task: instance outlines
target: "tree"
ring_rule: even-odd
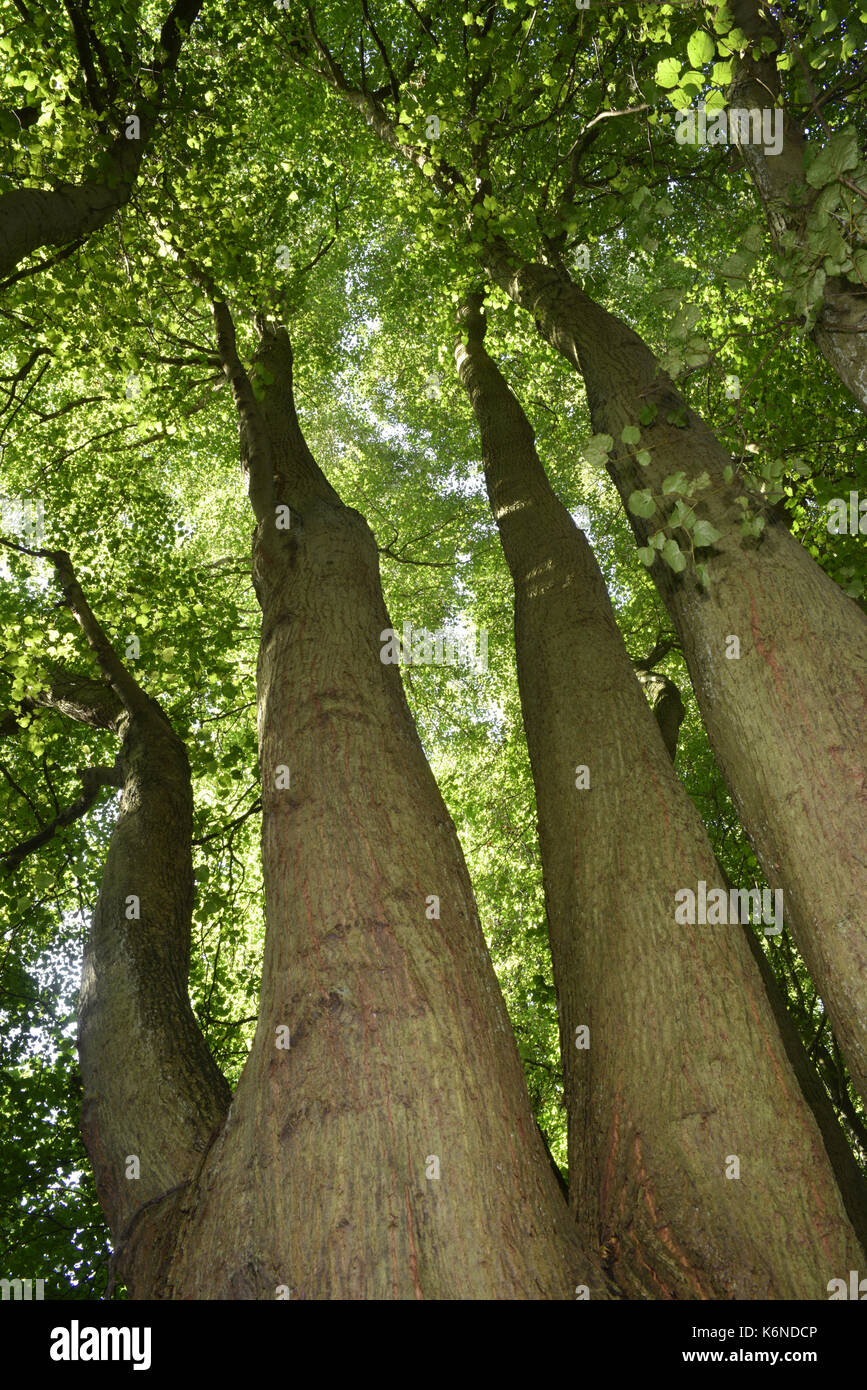
[[[47,42],[62,71],[42,78],[30,69],[6,75],[10,98],[17,88],[26,94],[27,105],[2,113],[2,131],[8,138],[35,126],[52,129],[54,141],[16,152],[25,164],[24,176],[47,182],[39,156],[53,155],[52,166],[77,155],[81,129],[89,119],[98,126],[104,149],[95,151],[78,184],[61,177],[51,189],[23,186],[0,194],[0,275],[9,275],[24,258],[44,246],[76,249],[86,237],[103,226],[130,197],[144,157],[153,137],[187,32],[201,10],[201,0],[176,0],[163,23],[150,65],[142,67],[129,19],[107,40],[96,31],[86,5],[72,0],[65,7],[70,33],[64,33],[55,19],[21,6],[2,43],[8,55],[22,38],[29,45]],[[79,132],[72,131],[68,111],[58,133],[57,118],[70,99],[78,119]],[[22,171],[18,168],[5,176],[19,182]],[[67,50],[72,39],[78,67]]]
[[[515,641],[521,702],[536,790],[569,1119],[570,1203],[583,1230],[613,1248],[612,1276],[634,1297],[808,1297],[826,1260],[827,1219],[815,1222],[815,1195],[797,1212],[790,1196],[818,1178],[838,1212],[839,1258],[860,1248],[843,1216],[835,1180],[787,1061],[744,934],[678,926],[670,885],[723,882],[694,806],[678,782],[623,644],[591,547],[548,484],[526,415],[485,348],[486,323],[481,294],[465,300],[455,358],[479,425],[489,498],[515,588]],[[762,1167],[742,1190],[720,1178],[740,1180],[741,1168]],[[724,1045],[723,1085],[715,1049],[706,1047],[709,1036]],[[771,1255],[768,1232],[780,1233],[788,1248]],[[600,865],[617,865],[616,890]],[[667,828],[662,853],[658,825]]]
[[[490,45],[495,13],[489,8],[476,53],[468,56],[470,133],[458,145],[466,164],[440,159],[436,164],[401,134],[401,96],[397,80],[376,91],[364,70],[353,83],[337,61],[308,9],[307,34],[294,40],[308,66],[366,118],[384,144],[400,152],[409,168],[431,178],[494,283],[533,317],[541,333],[584,377],[592,423],[625,506],[643,554],[675,623],[715,754],[769,883],[781,886],[801,950],[824,999],[857,1090],[867,1100],[867,1010],[864,1006],[863,963],[867,946],[867,846],[857,790],[863,780],[857,738],[865,713],[867,630],[863,615],[827,578],[777,517],[768,521],[763,498],[750,495],[724,447],[685,401],[637,333],[581,290],[564,262],[565,232],[591,125],[574,141],[568,166],[546,168],[545,199],[555,178],[560,184],[553,236],[546,233],[541,214],[536,234],[547,249],[549,264],[536,261],[508,242],[508,217],[490,215],[506,205],[510,154],[494,150],[508,119],[491,109],[502,96]],[[520,56],[526,31],[508,20],[498,49]],[[577,55],[575,41],[566,87],[572,86]],[[743,757],[745,731],[756,752]],[[685,534],[689,550],[684,555],[675,532]],[[839,668],[839,650],[848,653],[845,673]],[[791,619],[803,612],[808,626]],[[833,681],[834,701],[824,696]]]
[[[827,144],[818,149],[810,147],[802,131],[788,113],[781,88],[781,69],[791,69],[800,53],[797,37],[785,19],[792,51],[786,53],[786,33],[767,7],[764,13],[756,0],[741,0],[732,7],[735,21],[747,40],[737,60],[730,93],[730,106],[748,109],[780,108],[785,131],[781,149],[773,156],[763,144],[745,141],[740,148],[777,249],[790,257],[817,297],[812,332],[819,350],[863,409],[867,409],[867,314],[865,304],[867,260],[863,208],[865,192],[853,171],[858,163],[858,142],[851,127],[832,132],[820,108],[832,93],[812,93],[811,117],[820,121]],[[838,97],[850,74],[846,74],[835,83]]]
[[[850,688],[794,630],[791,574],[856,641],[866,574],[860,538],[825,526],[829,503],[861,485],[867,425],[811,341],[813,280],[779,265],[736,151],[679,142],[674,119],[699,97],[725,102],[732,55],[751,61],[726,11],[482,3],[457,12],[329,0],[314,7],[264,3],[236,13],[203,7],[130,195],[69,255],[24,259],[6,283],[0,322],[0,441],[3,451],[0,719],[3,1142],[0,1257],[9,1276],[46,1274],[51,1293],[172,1298],[721,1297],[761,1292],[821,1299],[862,1258],[867,1127],[840,1048],[857,1054],[854,972],[832,928],[859,891],[833,874],[853,840],[852,802],[827,777],[821,814],[782,795],[793,749],[819,767],[821,737],[842,743]],[[466,284],[483,285],[500,365],[470,351],[461,370],[482,396],[483,455],[491,486],[529,487],[533,506],[491,515],[463,385],[453,374],[454,309]],[[75,130],[88,90],[74,25],[96,32],[121,105],[136,76],[123,54],[151,50],[126,13],[98,21],[74,6],[55,27],[66,70],[83,73],[55,134]],[[784,931],[768,938],[755,925],[674,922],[675,894],[704,880],[737,894],[785,885]],[[808,64],[859,30],[809,4]],[[823,77],[816,99],[832,131],[863,126],[860,106]],[[752,591],[768,616],[779,684],[753,658]],[[808,702],[818,734],[794,737],[777,691]],[[10,106],[20,113],[27,90],[16,7]],[[780,839],[837,856],[818,868],[773,856]],[[52,145],[52,120],[15,120],[19,146]],[[529,572],[550,562],[572,584],[574,605]],[[701,645],[722,632],[742,635],[740,660]],[[77,975],[87,941],[77,1069],[73,1060]],[[628,504],[647,489],[659,514],[655,529]],[[786,100],[795,115],[811,104],[787,69]],[[684,1057],[702,1116],[684,1105]],[[50,171],[69,183],[71,163],[54,149]],[[107,117],[85,148],[111,147]]]

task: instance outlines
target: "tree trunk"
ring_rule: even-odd
[[[655,717],[667,751],[673,763],[676,755],[679,732],[685,713],[682,697],[676,683],[662,673],[650,671],[638,671],[638,677]]]
[[[745,925],[744,933],[756,963],[791,1066],[818,1125],[847,1214],[862,1248],[867,1252],[867,1182],[853,1155],[852,1148],[839,1121],[816,1069],[810,1059],[771,965],[752,929]]]
[[[546,899],[559,1007],[569,1125],[570,1202],[586,1240],[612,1244],[612,1275],[630,1295],[654,1298],[823,1298],[831,1271],[863,1258],[843,1207],[817,1125],[797,1086],[741,927],[676,924],[675,893],[680,887],[723,883],[696,808],[674,774],[669,754],[630,662],[592,551],[546,479],[525,414],[483,346],[484,321],[476,296],[464,308],[465,336],[455,356],[479,423],[489,497],[515,588],[515,639],[521,703],[536,791]],[[589,1047],[580,1046],[582,1025],[589,1028]],[[579,787],[584,766],[590,785]]]
[[[195,1183],[176,1198],[163,1266],[134,1281],[137,1297],[263,1299],[566,1299],[582,1284],[595,1297],[608,1297],[605,1277],[584,1254],[532,1116],[517,1051],[483,936],[457,836],[424,756],[396,668],[381,661],[382,635],[390,627],[381,592],[375,541],[361,515],[343,505],[309,454],[294,413],[289,335],[263,322],[256,365],[274,381],[260,404],[237,355],[229,311],[215,305],[221,354],[241,416],[242,451],[255,515],[254,580],[263,615],[258,679],[266,940],[258,1029],[227,1120]]]
[[[491,254],[490,272],[518,303],[533,313],[541,333],[584,375],[593,428],[616,440],[608,468],[626,506],[632,490],[651,490],[656,504],[652,517],[628,516],[640,544],[665,525],[674,494],[662,495],[663,480],[681,471],[689,482],[707,474],[707,482],[689,499],[700,517],[710,521],[722,535],[706,556],[711,588],[701,587],[692,557],[682,574],[674,574],[658,557],[651,572],[673,619],[717,762],[771,887],[784,890],[784,914],[823,1000],[856,1088],[867,1102],[867,777],[863,754],[867,690],[867,619],[783,525],[768,515],[758,541],[741,537],[743,480],[724,481],[730,457],[701,418],[689,409],[638,334],[599,306],[568,278],[542,264],[511,269],[506,258]],[[633,447],[619,442],[624,426],[638,426],[641,410],[656,406],[656,418]],[[648,467],[639,466],[635,454],[644,448],[652,455]]]
[[[229,1088],[212,1059],[192,1011],[187,990],[193,898],[191,785],[187,753],[158,703],[147,696],[117,656],[85,598],[66,552],[34,551],[53,562],[65,600],[96,656],[106,683],[61,672],[54,674],[38,701],[95,727],[113,730],[122,740],[119,764],[123,791],[84,957],[78,1020],[78,1045],[83,1087],[81,1133],[93,1166],[97,1190],[121,1263],[139,1238],[139,1215],[161,1207],[163,1198],[188,1183],[229,1106]]]
[[[774,244],[780,249],[780,239],[787,230],[796,233],[796,246],[802,255],[817,260],[807,249],[807,218],[821,189],[812,189],[805,180],[804,159],[808,146],[803,132],[783,109],[783,142],[780,154],[766,155],[764,144],[747,141],[738,147],[763,209]],[[821,308],[811,335],[828,364],[851,393],[862,410],[867,410],[867,290],[841,276],[829,276],[824,280]],[[728,95],[728,107],[764,110],[780,102],[781,84],[774,53],[755,59],[750,49],[738,63]],[[739,0],[734,9],[736,23],[753,41],[772,36],[781,52],[785,46],[784,35],[772,17],[760,15],[756,0]],[[797,190],[798,202],[792,199]]]

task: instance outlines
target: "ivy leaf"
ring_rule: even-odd
[[[649,547],[639,547],[637,553],[641,562],[645,567],[650,568],[654,562],[656,556],[656,552],[653,548]]]
[[[662,490],[663,494],[669,494],[673,492],[680,492],[685,490],[687,482],[686,474],[682,471],[667,476],[662,483]]]
[[[630,445],[640,442],[640,429],[633,425],[626,425],[621,434],[621,441]]]
[[[705,84],[705,79],[702,73],[690,69],[681,74],[678,85],[684,91],[686,91],[693,95],[701,91]]]
[[[678,525],[688,530],[692,529],[696,522],[696,516],[692,507],[681,499],[677,500],[671,514],[670,521],[671,526]]]

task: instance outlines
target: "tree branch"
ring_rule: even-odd
[[[0,863],[7,872],[11,872],[28,856],[50,841],[59,830],[82,818],[96,801],[104,787],[109,786],[119,790],[123,785],[123,776],[118,759],[113,767],[101,766],[77,769],[82,783],[82,792],[78,798],[49,822],[35,835],[14,847],[0,858]]]

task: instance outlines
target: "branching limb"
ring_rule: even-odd
[[[82,818],[98,799],[105,786],[120,789],[123,785],[123,776],[118,760],[113,767],[101,766],[77,769],[82,783],[82,791],[79,797],[42,828],[38,833],[14,847],[0,858],[0,863],[7,872],[12,872],[28,856],[50,841],[58,831]]]

